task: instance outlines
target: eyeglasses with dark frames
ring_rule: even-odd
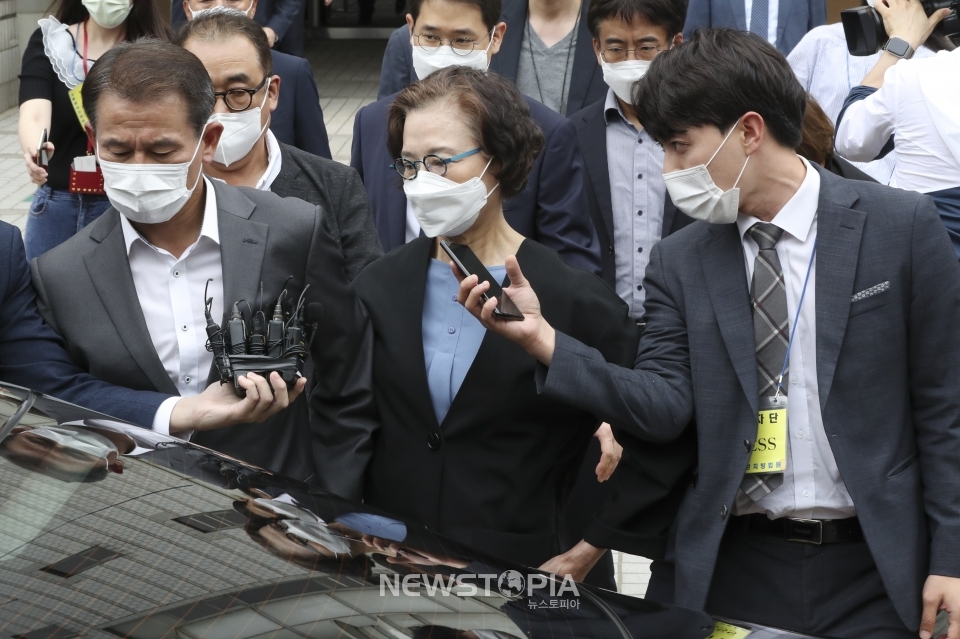
[[[260,91],[273,76],[266,76],[260,84],[256,87],[251,89],[247,88],[234,88],[226,91],[214,93],[215,98],[223,98],[225,104],[231,112],[239,112],[247,110],[251,105],[253,101],[254,95]]]
[[[416,161],[410,160],[403,158],[398,158],[388,167],[393,169],[405,180],[411,180],[416,178],[419,170],[417,166],[422,165],[429,172],[440,176],[444,176],[447,170],[448,164],[459,161],[482,151],[479,147],[448,158],[442,158],[434,154],[427,155],[422,160]]]
[[[431,33],[414,34],[415,44],[426,53],[433,53],[440,49],[444,42],[443,38]],[[480,42],[464,37],[458,37],[446,41],[455,53],[461,55],[467,55],[473,51],[480,43]],[[494,31],[493,30],[486,36],[492,39]]]
[[[645,45],[632,49],[627,49],[620,47],[608,47],[601,52],[601,56],[606,63],[616,63],[626,61],[630,55],[627,54],[634,53],[634,60],[650,61],[654,59],[658,53],[670,47],[662,47],[658,45]]]

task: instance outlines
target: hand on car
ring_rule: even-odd
[[[171,434],[184,431],[201,431],[212,430],[239,423],[260,423],[286,408],[296,400],[306,386],[306,378],[299,379],[293,389],[288,390],[286,384],[278,373],[272,372],[269,381],[254,372],[238,379],[238,384],[247,391],[244,398],[238,397],[230,384],[213,383],[199,396],[184,398],[177,402],[171,414],[170,425]]]
[[[934,629],[938,612],[942,610],[948,614],[949,620],[948,632],[946,636],[949,639],[960,639],[960,578],[949,577],[936,575],[929,575],[924,585],[922,595],[923,606],[919,636],[923,639],[931,639]]]
[[[37,164],[38,160],[33,152],[28,151],[24,153],[25,164],[31,181],[39,187],[46,183],[48,176],[47,169]],[[48,141],[45,146],[47,152],[48,160],[52,157],[54,150],[54,145]]]
[[[522,273],[515,257],[510,255],[506,260],[505,267],[512,285],[504,290],[523,315],[524,320],[503,320],[497,318],[492,314],[498,303],[494,297],[484,303],[482,294],[489,291],[489,282],[478,283],[478,278],[475,274],[465,278],[456,265],[452,265],[454,274],[460,282],[458,301],[473,315],[478,318],[484,327],[516,343],[548,367],[553,355],[555,334],[554,330],[541,315],[538,297]]]
[[[898,37],[909,43],[914,50],[918,49],[929,37],[938,23],[951,13],[951,9],[947,8],[938,10],[931,16],[927,16],[920,0],[877,0],[874,7],[883,19],[884,27],[889,37]]]
[[[578,544],[565,553],[555,556],[539,567],[542,571],[552,573],[561,577],[568,576],[577,582],[582,582],[607,550],[593,546],[582,539]]]
[[[610,424],[604,422],[593,435],[600,441],[602,457],[595,470],[599,482],[603,482],[609,479],[615,470],[622,456],[623,450],[622,446],[617,442],[613,434]]]

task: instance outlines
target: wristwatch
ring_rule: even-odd
[[[883,47],[883,51],[888,52],[901,59],[909,59],[913,57],[915,51],[911,45],[906,41],[898,37],[891,37]]]

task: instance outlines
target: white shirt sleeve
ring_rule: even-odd
[[[846,159],[861,162],[869,162],[874,160],[895,130],[898,85],[901,80],[897,64],[886,71],[882,87],[868,97],[849,106],[836,132],[836,151]]]
[[[189,441],[193,431],[187,431],[182,433],[170,435],[170,422],[173,410],[176,404],[183,398],[174,396],[167,399],[162,402],[155,414],[152,425],[152,430],[160,434],[175,437]]]

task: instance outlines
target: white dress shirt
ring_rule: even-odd
[[[768,27],[766,39],[772,45],[777,47],[777,38],[779,7],[779,0],[769,0],[768,5]],[[744,0],[746,21],[746,31],[750,31],[752,12],[752,8],[753,0]]]
[[[204,178],[205,193],[204,218],[198,239],[177,258],[165,250],[153,246],[142,237],[125,217],[120,218],[130,267],[141,308],[153,345],[168,375],[181,396],[195,396],[205,390],[214,355],[206,350],[206,322],[204,314],[204,292],[208,279],[212,279],[206,294],[213,298],[212,315],[218,323],[223,317],[223,279],[215,192],[209,180]],[[177,398],[170,398],[162,404],[154,420],[154,430],[169,432],[169,417]]]
[[[842,479],[824,429],[819,399],[816,357],[816,263],[811,270],[788,363],[788,462],[782,485],[756,503],[740,492],[734,506],[734,514],[766,513],[770,518],[789,517],[825,519],[840,519],[855,516],[855,508]],[[792,330],[817,235],[817,213],[820,188],[820,175],[803,159],[807,172],[799,189],[771,222],[785,231],[775,247],[784,274],[789,321]],[[746,232],[759,219],[740,214],[737,223],[743,247],[748,285],[752,280],[754,264],[760,248]]]
[[[960,108],[960,49],[951,52],[942,51],[931,58],[901,60],[886,71],[881,88],[863,100],[854,103],[848,108],[836,133],[836,149],[845,157],[861,161],[870,160],[878,154],[891,135],[895,135],[897,162],[890,185],[926,194],[960,186]]]
[[[850,56],[841,23],[818,26],[807,33],[787,57],[788,62],[805,90],[812,95],[834,124],[851,89],[858,85],[879,60],[882,51],[870,56]],[[868,162],[852,162],[855,166],[883,184],[889,184],[896,162],[897,155],[895,150],[880,159]],[[925,58],[934,56],[933,51],[922,46],[915,54],[915,58]]]
[[[268,159],[268,166],[264,173],[258,181],[255,187],[257,190],[270,191],[273,182],[281,170],[281,163],[282,159],[279,144],[271,130],[267,129],[266,134],[266,139]]]

